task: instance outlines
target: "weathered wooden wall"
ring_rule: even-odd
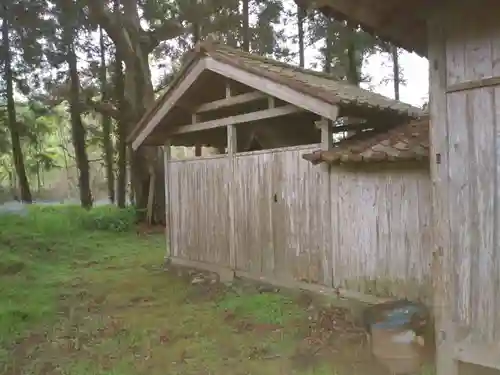
[[[343,288],[367,294],[430,299],[430,271],[431,255],[430,232],[431,195],[428,169],[406,170],[383,169],[370,173],[367,169],[354,171],[343,168],[332,168],[329,177],[321,167],[314,166],[300,157],[308,148],[303,147],[237,155],[236,160],[236,226],[237,230],[236,253],[237,269],[282,280],[291,279]]]
[[[458,373],[456,360],[500,368],[500,242],[500,126],[500,26],[497,15],[500,10],[499,2],[482,1],[451,3],[430,21],[431,99],[432,132],[431,136],[436,236],[435,245],[436,307],[437,327],[442,333],[438,342],[438,374],[454,374]]]
[[[332,253],[334,285],[368,294],[374,294],[382,296],[393,296],[430,299],[431,269],[431,226],[431,187],[428,170],[422,169],[397,170],[378,167],[376,171],[357,171],[335,168],[331,170]]]
[[[366,294],[429,299],[431,251],[430,238],[430,180],[427,168],[413,169],[377,167],[376,172],[365,169],[351,170],[341,167],[331,168],[330,172],[303,159],[301,155],[319,146],[315,145],[236,154],[234,164],[235,264],[237,271],[281,281],[298,281],[342,288]],[[231,173],[229,156],[170,162],[170,183],[172,252],[176,257],[224,266],[230,266],[229,232],[230,214],[228,202]]]
[[[321,214],[328,209],[320,186],[326,179],[322,175],[320,168],[313,168],[310,163],[301,158],[302,153],[309,148],[284,149],[236,155],[235,182],[236,255],[237,269],[254,274],[260,274],[286,280],[291,279],[322,283],[327,266],[323,261],[323,254],[329,231]]]
[[[229,221],[228,182],[230,174],[230,164],[228,158],[218,156],[211,158],[174,161],[169,161],[170,203],[170,211],[171,255],[190,260],[217,264],[223,266],[229,266]]]

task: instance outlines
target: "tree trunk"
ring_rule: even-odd
[[[130,130],[139,121],[142,116],[154,103],[154,93],[148,61],[149,53],[140,42],[139,34],[141,30],[137,7],[136,0],[123,0],[124,22],[128,25],[133,25],[133,31],[128,32],[134,45],[135,54],[127,54],[125,58],[125,90],[127,105],[134,110],[130,117]],[[165,207],[158,198],[164,197],[164,181],[163,158],[159,155],[158,147],[141,147],[131,155],[131,178],[135,204],[143,219],[147,208],[150,180],[152,176],[150,172],[156,173],[156,181],[162,181],[161,185],[156,183],[155,197],[152,218],[161,218],[164,222],[165,212]]]
[[[117,205],[123,209],[126,205],[127,181],[127,147],[126,140],[128,124],[125,114],[127,113],[124,95],[124,80],[122,66],[122,62],[118,53],[116,54],[115,77],[115,84],[116,98],[120,115],[117,126],[117,131],[118,139],[117,143],[118,149],[118,159],[117,163],[118,165],[117,188]]]
[[[70,81],[70,110],[72,133],[72,141],[75,152],[76,165],[78,170],[79,189],[81,205],[83,208],[90,209],[92,206],[92,196],[90,186],[90,173],[89,162],[86,147],[86,133],[81,118],[80,91],[80,85],[78,73],[77,58],[75,48],[75,27],[71,23],[66,21],[65,26],[65,41],[67,49],[67,59]],[[63,12],[63,17],[68,17],[72,18],[69,13],[74,11],[73,6],[69,9],[66,9],[65,15]]]
[[[117,182],[117,206],[124,209],[126,205],[127,183],[127,143],[126,145],[127,130],[129,126],[128,121],[129,121],[128,116],[129,109],[126,102],[125,95],[125,80],[123,72],[123,63],[121,55],[117,47],[116,49],[115,56],[114,83],[116,107],[118,108],[119,116],[117,120],[117,148],[118,158],[117,163],[118,167]],[[120,13],[120,0],[114,0],[114,14],[119,15]]]
[[[8,117],[8,123],[11,140],[12,152],[15,168],[19,181],[21,200],[25,203],[32,203],[32,197],[28,180],[25,168],[24,158],[22,150],[17,122],[13,88],[13,73],[11,63],[11,56],[9,34],[10,23],[9,10],[7,5],[3,5],[3,17],[2,34],[4,54],[4,70],[6,86],[7,107]]]
[[[123,108],[119,110],[127,121],[120,121],[120,126],[127,124],[127,131],[134,127],[146,110],[154,104],[154,94],[148,57],[158,43],[159,39],[149,37],[150,33],[145,32],[141,27],[137,5],[137,0],[121,0],[121,11],[119,1],[115,0],[115,8],[113,14],[108,11],[101,1],[93,0],[86,0],[92,16],[106,31],[108,35],[113,41],[122,60],[125,64],[124,85],[125,98],[123,104]],[[153,169],[157,174],[156,181],[164,181],[163,168],[159,168],[163,163],[156,147],[140,147],[130,158],[130,166],[132,185],[135,196],[136,207],[140,210],[145,209],[147,205],[150,176],[148,172]],[[155,202],[155,210],[154,217],[165,218],[165,207],[159,202]],[[155,192],[155,197],[164,197],[164,183],[162,183]],[[160,37],[166,40],[182,34],[169,32],[165,35]],[[123,141],[118,147],[123,151]],[[123,180],[119,177],[121,186]]]
[[[192,40],[194,45],[195,45],[200,41],[201,37],[201,33],[200,20],[198,16],[193,20],[192,27]],[[194,3],[193,6],[195,6],[196,8],[198,0],[194,0],[193,3]]]
[[[115,201],[115,185],[113,156],[114,152],[113,143],[111,138],[112,122],[111,117],[104,113],[102,116],[103,140],[103,147],[104,161],[106,173],[108,196],[109,202],[114,203]],[[101,92],[102,102],[105,103],[109,100],[107,78],[107,72],[105,52],[105,40],[102,27],[100,27],[100,51],[101,65],[100,70]]]
[[[352,84],[358,86],[360,85],[361,78],[360,75],[360,69],[358,57],[358,53],[354,39],[353,31],[350,31],[348,36],[347,59],[348,64],[347,71],[347,80]]]
[[[297,16],[298,32],[299,54],[299,66],[303,68],[305,65],[305,53],[304,32],[304,21],[306,14],[306,12],[303,6],[299,5],[297,5]]]
[[[346,25],[346,33],[345,37],[347,38],[347,71],[346,73],[348,82],[356,86],[359,86],[361,81],[361,61],[359,58],[360,53],[356,44],[356,38],[355,31],[350,28],[349,25]],[[359,123],[359,119],[346,117],[344,125],[354,125]],[[357,131],[346,131],[346,137],[350,137],[354,135]]]
[[[242,13],[243,21],[243,28],[242,32],[243,34],[243,38],[242,49],[245,51],[249,52],[250,48],[250,38],[249,17],[249,1],[251,0],[243,0],[243,15]]]
[[[40,162],[37,161],[36,171],[37,183],[37,192],[40,193],[41,189],[41,184],[42,186],[41,179]]]
[[[329,73],[333,72],[332,60],[333,62],[333,53],[334,45],[336,38],[335,32],[333,26],[334,21],[327,17],[326,23],[327,21],[327,33],[325,41],[324,54],[325,61],[324,66],[324,72]]]
[[[398,49],[395,45],[391,47],[391,52],[393,64],[393,77],[395,100],[400,100],[400,71],[399,60]]]

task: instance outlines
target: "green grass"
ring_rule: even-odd
[[[247,293],[243,294],[237,293],[229,293],[219,302],[218,307],[225,311],[230,311],[242,317],[250,320],[259,324],[265,324],[281,326],[285,325],[291,321],[305,318],[305,314],[292,299],[285,295],[272,293]]]
[[[328,353],[303,367],[295,358],[304,343],[299,334],[308,323],[307,314],[289,296],[236,287],[210,295],[206,289],[214,286],[194,286],[174,272],[167,273],[162,270],[165,243],[163,235],[138,235],[135,230],[135,216],[133,210],[121,210],[111,207],[96,208],[88,212],[73,206],[44,207],[32,206],[26,216],[0,215],[0,373],[8,375],[35,374],[96,375],[233,374],[295,374],[304,375],[339,374],[354,375],[366,372],[335,363],[335,354]]]
[[[0,215],[0,345],[11,341],[25,330],[35,324],[54,317],[58,307],[59,295],[64,288],[75,276],[75,268],[92,261],[98,262],[112,255],[118,256],[122,249],[128,249],[132,233],[117,235],[117,231],[127,231],[133,224],[133,211],[115,209],[113,215],[109,207],[95,209],[90,213],[73,206],[51,207],[42,207],[34,206],[29,209],[29,216],[10,215]],[[113,217],[113,223],[103,224],[102,217]],[[92,232],[88,230],[96,228],[108,229],[108,232]],[[106,252],[99,251],[105,247]]]

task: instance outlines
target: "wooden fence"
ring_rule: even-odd
[[[224,157],[215,157],[210,159],[171,161],[169,166],[170,174],[169,178],[170,186],[170,218],[171,248],[173,254],[178,257],[190,260],[217,264],[223,266],[229,266],[229,239],[228,235],[229,227],[228,184],[230,176],[229,159]]]
[[[228,156],[170,162],[170,179],[171,245],[174,256],[188,260],[213,264],[225,267],[230,267],[230,239],[229,181],[233,178],[235,240],[234,245],[235,269],[246,274],[285,282],[291,280],[342,288],[357,292],[382,296],[406,296],[412,298],[429,298],[431,250],[430,239],[430,178],[426,169],[400,170],[379,168],[376,172],[332,168],[328,174],[323,166],[315,166],[302,159],[302,154],[318,146],[310,146],[237,154],[234,159],[234,176],[231,171],[231,160]]]

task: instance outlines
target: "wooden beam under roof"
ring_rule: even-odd
[[[241,104],[249,103],[255,101],[263,99],[267,97],[267,95],[261,92],[256,91],[243,94],[232,96],[222,99],[202,104],[195,109],[194,113],[200,113],[217,110]]]
[[[277,117],[300,112],[305,110],[292,105],[286,105],[278,107],[262,110],[239,115],[222,118],[213,120],[186,125],[179,127],[168,132],[169,135],[185,134],[199,131],[239,124],[253,122]]]

